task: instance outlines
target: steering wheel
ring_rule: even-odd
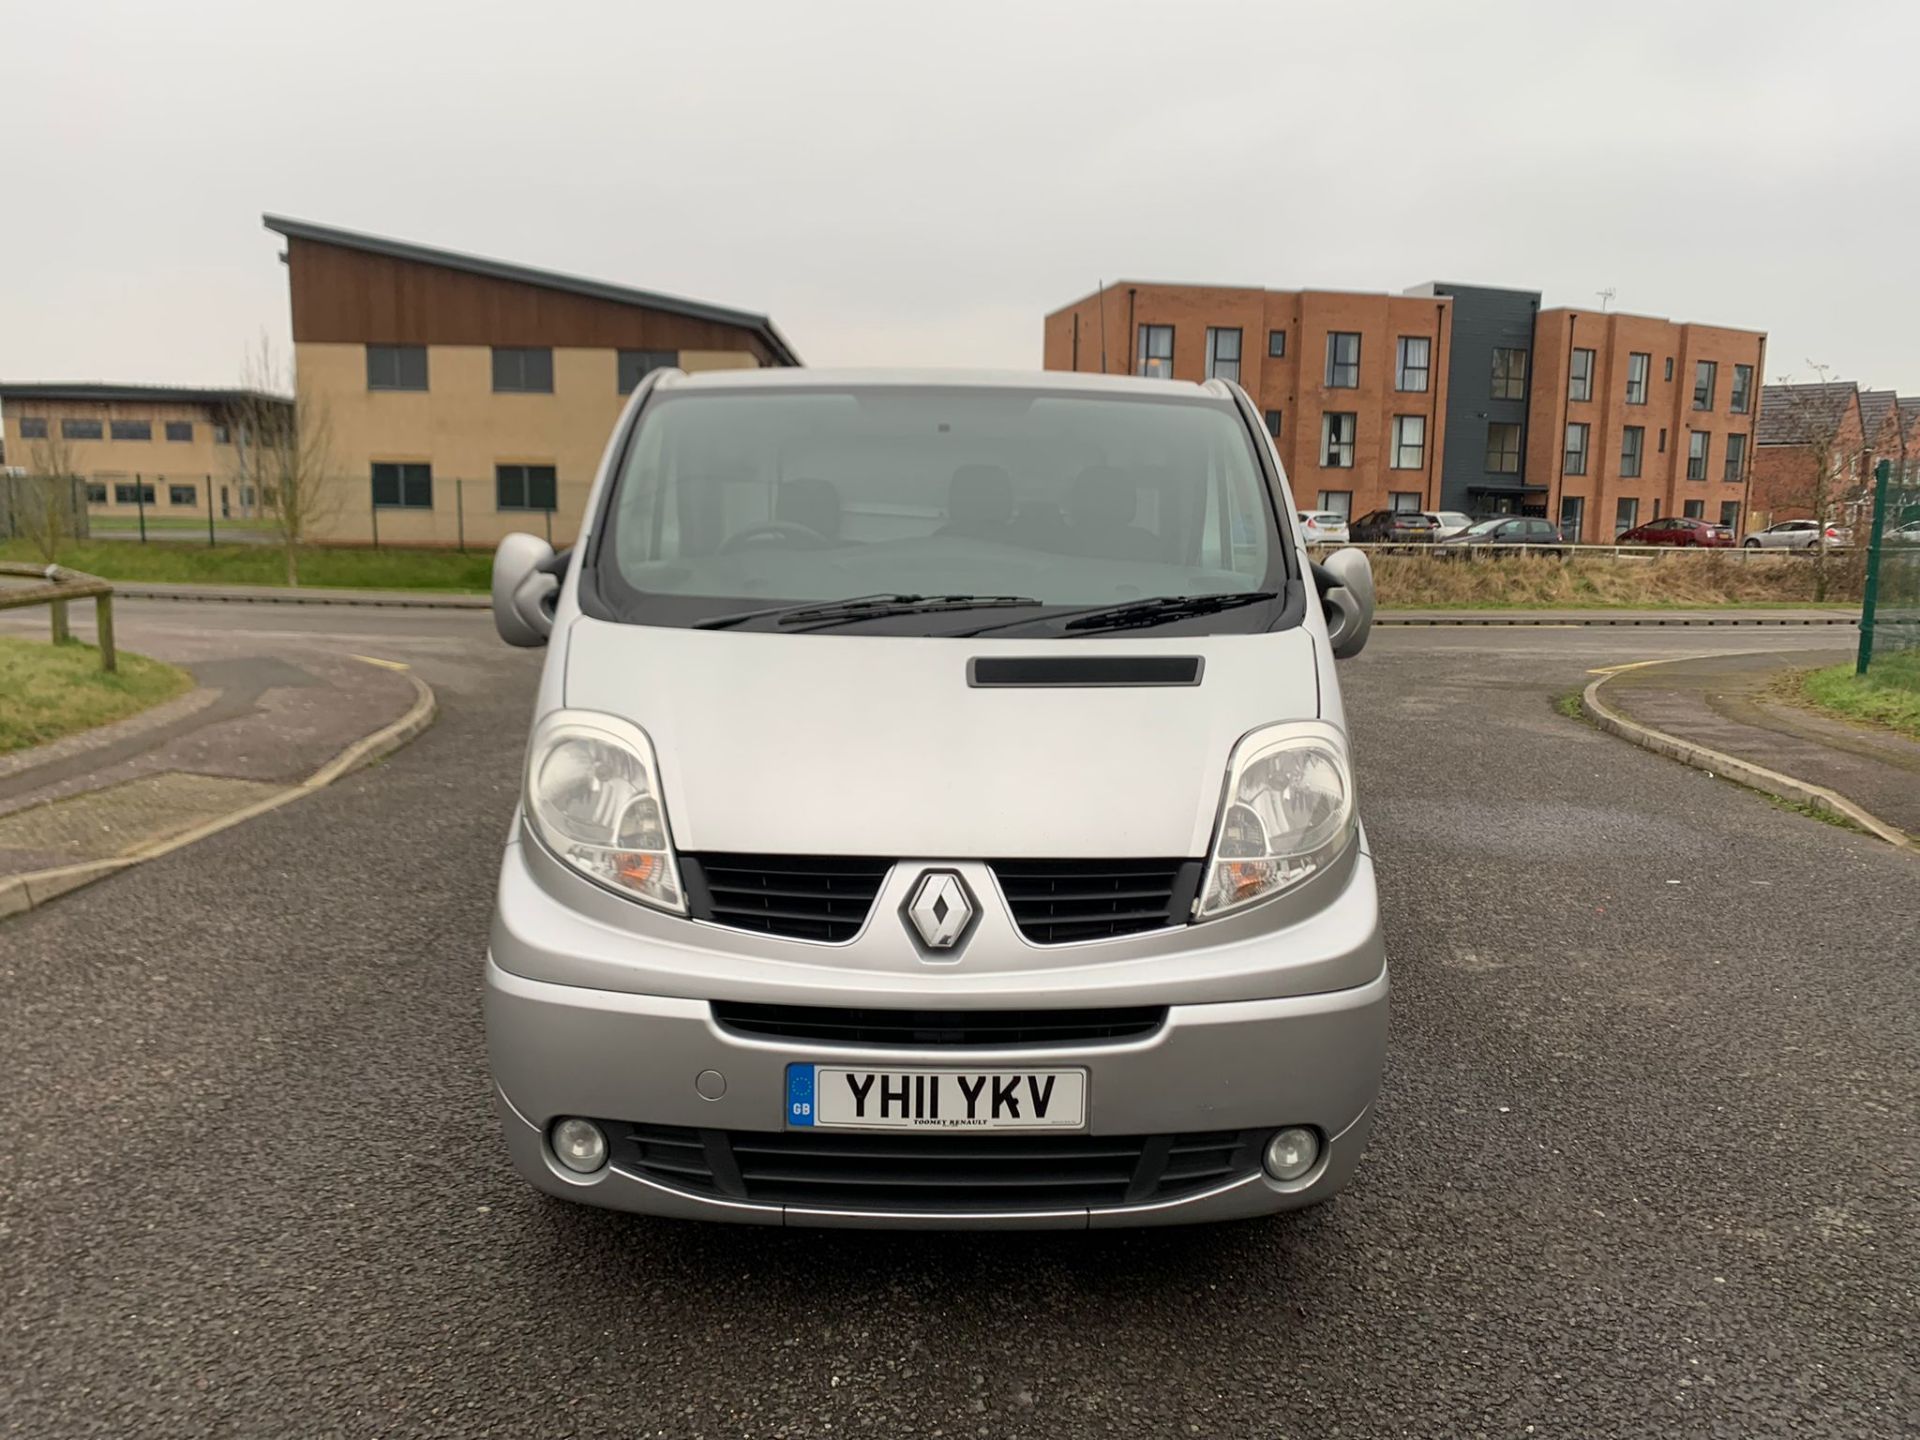
[[[830,547],[835,543],[831,538],[805,525],[782,521],[770,521],[752,525],[728,537],[718,548],[718,554],[727,554],[751,547],[774,543],[790,548],[803,549],[816,549]]]

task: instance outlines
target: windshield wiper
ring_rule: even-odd
[[[818,628],[885,616],[1011,606],[1038,606],[1045,603],[1032,597],[964,595],[931,596],[899,593],[883,593],[832,601],[812,601],[712,617],[695,622],[692,628],[714,629],[728,628],[758,619],[770,619],[782,627]]]
[[[1253,591],[1162,597],[1066,611],[1030,619],[997,623],[966,632],[970,636],[1012,628],[1019,625],[1058,622],[1060,631],[1119,629],[1153,625],[1275,599],[1278,592]]]

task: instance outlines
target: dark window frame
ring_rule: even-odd
[[[1729,414],[1746,414],[1751,412],[1755,366],[1746,364],[1734,363],[1729,402]]]
[[[1431,383],[1432,337],[1417,335],[1397,336],[1396,347],[1395,390],[1404,393],[1427,393]],[[1418,366],[1408,364],[1409,347],[1416,344],[1425,348],[1422,361]],[[1417,386],[1406,383],[1416,372],[1419,380]]]
[[[1711,412],[1714,407],[1715,393],[1717,389],[1718,361],[1701,359],[1696,361],[1695,368],[1692,409],[1696,412]]]
[[[193,421],[169,420],[164,423],[164,437],[168,443],[190,443],[193,438]]]
[[[1722,483],[1741,483],[1744,477],[1747,448],[1747,435],[1743,432],[1730,432],[1725,438]]]
[[[86,502],[90,505],[98,504],[103,505],[108,503],[108,486],[102,482],[88,482],[85,486]]]
[[[1137,326],[1135,375],[1139,378],[1174,379],[1174,361],[1176,337],[1176,327],[1172,325],[1151,324],[1143,322]],[[1162,333],[1165,337],[1165,355],[1150,348],[1154,340]],[[1164,372],[1148,367],[1164,365]]]
[[[434,509],[432,465],[426,462],[389,462],[371,461],[370,465],[373,509]],[[382,498],[383,481],[387,482],[387,499]]]
[[[1568,421],[1563,436],[1563,475],[1583,476],[1588,473],[1591,449],[1591,426],[1589,422]],[[1577,433],[1578,444],[1574,444]]]
[[[62,419],[60,423],[61,438],[65,440],[92,441],[104,440],[106,432],[104,422],[99,419],[80,417],[68,417]]]
[[[367,372],[367,387],[368,391],[419,393],[430,389],[428,349],[423,345],[383,344],[367,343],[365,347]],[[417,377],[414,362],[417,357]]]
[[[630,395],[644,377],[655,369],[679,367],[679,352],[675,350],[627,349],[616,350],[616,392],[622,395]]]
[[[1526,399],[1530,358],[1530,351],[1524,347],[1497,346],[1492,348],[1492,361],[1490,371],[1490,399],[1516,401]]]
[[[1283,329],[1269,329],[1268,334],[1268,358],[1286,358],[1287,330]]]
[[[114,483],[114,503],[123,505],[152,506],[158,504],[155,497],[156,487],[150,482],[125,481]]]
[[[513,462],[495,464],[496,510],[502,512],[553,513],[557,511],[557,468],[552,464]],[[537,503],[539,496],[535,485],[546,486],[546,504]],[[509,499],[510,487],[518,487],[518,501]]]
[[[1264,422],[1270,436],[1277,441],[1281,436],[1283,425],[1283,411],[1278,408],[1264,411]]]
[[[50,439],[50,422],[47,416],[22,416],[18,422],[20,440],[40,439]]]
[[[1567,398],[1570,402],[1581,403],[1592,402],[1594,375],[1597,366],[1597,351],[1592,347],[1575,347],[1570,351]]]
[[[1324,385],[1327,388],[1359,389],[1359,375],[1362,351],[1362,332],[1328,331]],[[1340,358],[1344,341],[1351,341],[1351,358]]]
[[[1320,459],[1322,468],[1354,469],[1357,446],[1358,412],[1324,411]],[[1341,429],[1345,432],[1345,439],[1336,438]],[[1344,461],[1336,458],[1343,451]],[[1344,426],[1335,424],[1344,421]]]
[[[1496,421],[1488,423],[1485,454],[1485,473],[1498,474],[1520,474],[1524,440],[1521,423]],[[1511,432],[1513,445],[1496,447],[1496,432]],[[1511,463],[1503,463],[1510,459]]]
[[[153,427],[151,419],[115,418],[108,421],[108,437],[111,441],[127,443],[151,443],[153,438]]]
[[[1420,414],[1394,414],[1391,422],[1388,467],[1389,471],[1409,472],[1425,469],[1427,445],[1427,416]],[[1403,451],[1408,448],[1403,441],[1403,424],[1409,420],[1419,425],[1419,440],[1412,447],[1416,457],[1412,464],[1402,464]]]
[[[1619,472],[1621,478],[1640,478],[1644,469],[1645,426],[1623,426]],[[1634,442],[1629,445],[1629,438]]]
[[[1206,378],[1221,378],[1239,383],[1243,351],[1243,333],[1241,327],[1220,327],[1208,326],[1206,332]],[[1219,341],[1231,335],[1234,354],[1230,359],[1218,353]],[[1232,374],[1223,374],[1217,367],[1223,363],[1232,365]]]
[[[198,506],[198,486],[191,484],[168,484],[169,496],[168,505],[173,506]]]
[[[1643,406],[1647,404],[1651,373],[1651,352],[1630,352],[1626,383],[1625,404]],[[1639,362],[1639,376],[1635,376],[1635,362]]]
[[[553,353],[551,346],[492,346],[491,351],[492,392],[496,394],[552,394],[554,390]]]
[[[1711,431],[1689,429],[1686,477],[1689,481],[1706,481],[1710,467]],[[1697,441],[1699,454],[1695,454]]]

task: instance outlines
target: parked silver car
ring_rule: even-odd
[[[1824,542],[1828,548],[1844,547],[1852,542],[1851,530],[1845,527],[1826,525],[1812,519],[1798,519],[1779,522],[1763,530],[1750,533],[1742,543],[1745,548],[1810,550]]]
[[[1475,523],[1472,516],[1462,512],[1437,511],[1424,513],[1436,525],[1435,540],[1444,540],[1463,532]]]
[[[1357,652],[1373,623],[1367,557],[1347,549],[1314,566],[1283,516],[1294,507],[1260,414],[1236,386],[1083,376],[850,373],[795,369],[648,375],[616,426],[571,556],[528,534],[503,540],[494,559],[494,614],[504,639],[547,648],[515,823],[505,845],[484,982],[495,1101],[515,1167],[541,1191],[590,1204],[676,1216],[769,1224],[1074,1227],[1218,1220],[1313,1205],[1347,1183],[1369,1134],[1386,1039],[1388,984],[1370,848],[1360,825],[1335,657]]]

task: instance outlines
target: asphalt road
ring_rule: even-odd
[[[313,797],[1,926],[0,1433],[12,1435],[1336,1436],[1894,1436],[1915,1430],[1920,1207],[1915,1201],[1920,867],[1912,859],[1591,731],[1550,708],[1595,665],[1693,651],[1823,643],[1814,632],[1385,631],[1343,672],[1397,986],[1391,1056],[1375,1141],[1354,1188],[1320,1212],[1223,1228],[1113,1234],[1010,1236],[773,1232],[646,1221],[539,1200],[510,1172],[488,1108],[477,990],[497,851],[509,816],[536,658],[496,645],[482,616],[126,605],[122,643],[159,649],[170,627],[245,624],[413,662],[440,693],[442,719],[393,760]]]

